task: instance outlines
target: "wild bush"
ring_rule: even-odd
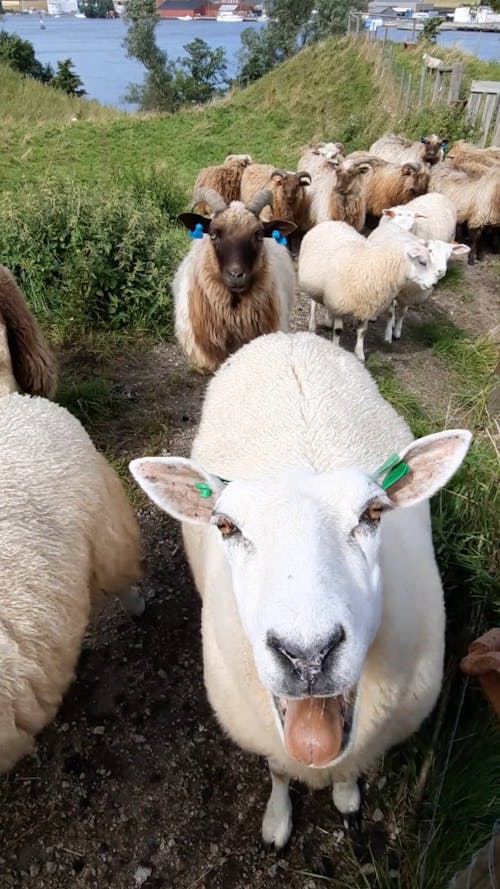
[[[55,336],[71,336],[80,331],[145,331],[169,333],[171,323],[170,281],[185,244],[185,237],[172,221],[182,203],[182,198],[167,188],[163,189],[145,176],[139,181],[130,180],[116,183],[104,192],[95,187],[63,182],[46,183],[43,188],[30,186],[0,195],[0,241],[2,245],[2,261],[11,268],[23,287],[36,314]]]

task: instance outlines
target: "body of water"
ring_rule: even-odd
[[[496,32],[462,31],[449,31],[440,31],[438,38],[438,44],[448,48],[455,47],[460,50],[476,55],[479,59],[500,61],[500,34]],[[388,39],[398,42],[410,41],[417,38],[419,31],[413,38],[411,29],[388,28]],[[385,27],[380,27],[377,32],[377,37],[383,38]]]
[[[30,41],[34,46],[37,58],[44,63],[50,63],[55,67],[57,61],[69,57],[73,60],[77,73],[82,79],[89,98],[94,98],[105,104],[133,110],[133,106],[126,105],[124,98],[129,83],[140,83],[144,76],[144,68],[137,62],[126,57],[123,45],[126,27],[122,20],[76,19],[72,16],[45,17],[45,30],[40,29],[40,15],[18,15],[6,14],[0,26]],[[261,23],[218,23],[214,21],[195,21],[161,20],[156,31],[158,45],[167,52],[170,58],[175,59],[183,54],[183,46],[196,37],[201,37],[212,47],[223,46],[227,53],[229,78],[234,76],[238,67],[241,33],[247,27],[261,28]],[[500,59],[500,37],[499,33],[446,31],[439,34],[439,43],[446,46],[454,45],[483,59]],[[405,29],[389,28],[388,37],[399,42],[412,39],[412,32]],[[382,38],[384,29],[380,28],[377,35]]]
[[[40,16],[35,14],[21,15],[6,14],[0,24],[5,30],[16,33],[33,44],[37,58],[43,63],[50,63],[54,68],[57,61],[69,57],[73,60],[76,71],[83,81],[89,98],[94,98],[105,104],[131,109],[123,100],[129,83],[142,83],[145,71],[141,64],[126,57],[123,42],[127,27],[121,19],[82,19],[71,16],[45,17],[45,30],[40,29]],[[238,65],[241,33],[246,27],[259,28],[263,26],[259,23],[218,23],[214,21],[195,21],[161,20],[156,31],[158,45],[173,59],[183,55],[183,46],[197,37],[204,39],[211,47],[223,46],[227,53],[229,77],[235,76]]]

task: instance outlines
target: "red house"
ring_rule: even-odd
[[[217,14],[217,7],[209,2],[209,0],[159,0],[157,7],[157,11],[160,16],[164,18],[194,17],[200,15],[204,16]]]

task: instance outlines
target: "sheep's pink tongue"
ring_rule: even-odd
[[[320,698],[309,697],[305,699],[297,700],[288,699],[284,722],[285,745],[288,753],[291,757],[307,765],[325,766],[339,755],[342,746],[343,730],[343,718],[337,697]]]

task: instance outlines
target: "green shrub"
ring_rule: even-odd
[[[173,272],[187,243],[186,237],[172,220],[183,200],[155,178],[143,177],[111,185],[106,189],[64,182],[25,187],[0,195],[0,242],[2,246],[2,261],[11,268],[23,287],[38,317],[55,335],[66,336],[79,331],[120,330],[145,330],[168,333],[171,327],[171,303],[170,284]]]

